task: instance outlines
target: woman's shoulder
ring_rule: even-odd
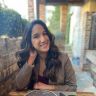
[[[61,61],[62,62],[66,62],[69,58],[67,53],[65,52],[60,52],[59,58]]]
[[[60,58],[64,58],[62,59],[67,58],[68,58],[68,54],[66,52],[62,52],[61,50],[59,57],[60,55]]]

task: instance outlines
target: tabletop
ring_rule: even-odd
[[[70,92],[56,91],[52,91],[44,90],[46,91],[37,90],[33,90],[35,91],[29,90],[31,91],[11,91],[8,96],[96,96],[94,93],[90,92]]]

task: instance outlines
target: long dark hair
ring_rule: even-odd
[[[61,60],[60,62],[59,57],[60,53],[56,45],[55,44],[54,39],[55,41],[55,38],[53,34],[49,31],[46,25],[43,21],[39,20],[34,20],[30,25],[24,34],[23,37],[21,44],[21,51],[18,51],[17,53],[17,57],[18,55],[19,59],[17,63],[20,68],[25,64],[29,57],[29,50],[30,48],[34,49],[31,41],[32,39],[31,40],[32,29],[36,24],[40,24],[42,27],[43,25],[43,27],[49,38],[50,42],[50,46],[46,60],[46,70],[44,72],[44,76],[48,77],[49,78],[53,81],[56,81],[57,80],[56,75],[56,74],[60,68],[61,66]],[[34,62],[35,66],[39,64],[39,54],[38,54]]]

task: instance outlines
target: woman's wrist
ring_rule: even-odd
[[[32,64],[35,63],[29,60],[26,62],[30,65],[34,65]]]
[[[55,90],[55,85],[49,85],[49,90]]]
[[[55,85],[52,85],[52,89],[55,90]]]
[[[28,65],[33,68],[34,66],[34,64],[31,64],[27,62]]]

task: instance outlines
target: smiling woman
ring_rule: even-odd
[[[61,53],[58,48],[55,44],[54,39],[55,39],[52,33],[50,33],[46,25],[43,21],[39,20],[34,20],[30,25],[29,30],[25,32],[21,45],[21,51],[17,52],[17,56],[20,58],[17,63],[18,63],[20,70],[16,77],[16,86],[17,90],[29,89],[49,90],[54,90],[71,91],[76,91],[76,81],[75,74],[68,56],[64,53]]]

